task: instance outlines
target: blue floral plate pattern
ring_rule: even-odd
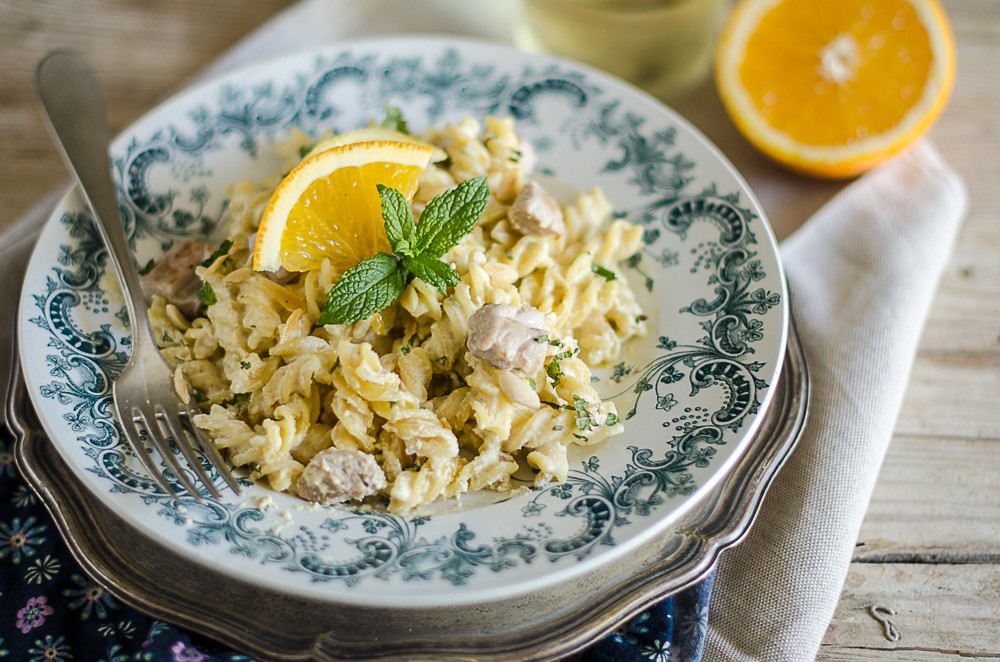
[[[239,71],[184,92],[135,123],[110,146],[122,210],[140,265],[157,257],[177,239],[211,234],[224,208],[226,185],[247,178],[263,178],[281,167],[270,146],[296,127],[315,135],[329,128],[342,132],[383,116],[387,103],[401,108],[415,130],[468,116],[509,115],[536,148],[541,171],[581,190],[600,185],[620,216],[644,226],[644,249],[617,267],[639,294],[653,332],[628,347],[620,362],[598,371],[601,393],[617,403],[627,431],[599,448],[579,449],[568,480],[494,503],[474,497],[409,517],[342,508],[317,508],[254,484],[238,499],[176,500],[159,491],[118,436],[109,389],[128,356],[130,332],[113,276],[105,276],[105,252],[80,199],[71,193],[56,207],[29,265],[19,314],[22,362],[33,405],[61,455],[96,498],[159,544],[239,579],[335,603],[418,607],[468,604],[534,591],[608,563],[678,522],[738,461],[761,421],[784,357],[788,320],[785,281],[773,234],[745,182],[705,138],[665,106],[615,79],[571,63],[483,43],[437,38],[398,38],[360,42],[295,55]]]

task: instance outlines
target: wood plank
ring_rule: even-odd
[[[1000,440],[1000,419],[997,415],[997,405],[1000,401],[1000,357],[996,354],[972,354],[949,353],[933,355],[922,354],[913,367],[908,387],[895,429],[897,435],[951,439],[955,438]]]
[[[995,488],[1000,472],[1000,445],[994,441],[972,441],[960,439],[896,437],[890,446],[859,535],[859,544],[854,553],[855,561],[906,561],[964,563],[1000,562],[1000,491]]]
[[[944,354],[954,354],[977,360],[981,358],[991,361],[1000,355],[1000,324],[997,323],[995,313],[978,319],[964,318],[957,316],[932,316],[925,326],[918,351],[917,361]]]
[[[1000,150],[994,149],[1000,130],[1000,87],[987,82],[995,79],[996,56],[1000,42],[1000,6],[992,0],[944,0],[942,4],[950,16],[955,34],[958,71],[952,98],[941,120],[931,132],[931,138],[946,160],[960,171],[968,188],[970,209],[956,246],[953,259],[941,283],[921,344],[921,351],[1000,352],[1000,299],[997,295],[997,285],[1000,281],[1000,261],[996,261],[996,247],[1000,245],[1000,196],[996,195],[996,173],[1000,171]]]
[[[78,49],[93,63],[106,88],[112,129],[115,133],[157,103],[244,35],[287,6],[294,0],[237,0],[149,2],[114,0],[68,4],[65,0],[34,0],[30,2],[0,0],[0,58],[4,88],[0,101],[0,230],[21,214],[39,198],[69,180],[35,109],[33,73],[38,60],[57,46]]]
[[[913,649],[876,651],[868,648],[829,647],[821,649],[816,658],[817,662],[952,662],[973,659],[968,655],[958,652],[917,651]],[[975,657],[980,660],[985,658]]]
[[[997,635],[1000,618],[1000,571],[994,565],[868,564],[854,563],[851,567],[840,602],[817,659],[825,662],[836,660],[920,660],[935,661],[963,658],[992,659],[1000,658],[1000,639]],[[870,610],[874,606],[892,609],[896,614],[887,616],[899,637],[894,641],[888,637],[884,625],[874,618]]]
[[[996,297],[997,285],[1000,281],[1000,262],[996,258],[995,246],[1000,246],[1000,201],[991,209],[970,209],[953,251],[953,257],[940,282],[921,343],[922,349],[996,352],[1000,351],[1000,327],[996,323],[1000,318],[1000,297]],[[1000,172],[999,160],[995,172]]]

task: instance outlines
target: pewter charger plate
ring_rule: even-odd
[[[541,170],[581,190],[600,185],[620,215],[644,227],[644,249],[615,268],[639,293],[652,333],[628,347],[622,361],[599,372],[601,396],[615,399],[627,432],[597,449],[581,449],[566,481],[500,502],[477,506],[473,498],[407,517],[343,508],[309,509],[296,499],[255,484],[241,499],[176,500],[159,491],[119,438],[110,403],[110,385],[129,354],[129,328],[104,273],[103,248],[77,196],[63,199],[44,230],[26,274],[19,316],[20,349],[27,388],[44,430],[77,481],[102,507],[170,553],[238,582],[302,599],[377,609],[439,608],[511,600],[580,581],[665,538],[698,504],[718,492],[758,437],[781,370],[788,332],[787,291],[775,239],[746,183],[702,135],[665,106],[617,80],[570,63],[482,43],[436,38],[404,38],[367,41],[304,53],[245,69],[182,93],[128,128],[111,148],[121,205],[140,265],[160,256],[177,239],[210,235],[225,203],[225,185],[278,172],[279,159],[269,148],[296,127],[316,135],[325,129],[348,130],[382,117],[386,104],[399,106],[415,130],[470,116],[507,115],[536,147]],[[275,508],[257,507],[272,498]]]

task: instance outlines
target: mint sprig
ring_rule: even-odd
[[[444,294],[459,282],[458,273],[440,258],[473,229],[485,210],[489,200],[489,191],[485,176],[466,181],[432,199],[422,213],[419,225],[415,223],[411,207],[403,195],[397,190],[378,184],[385,230],[394,254],[381,252],[349,269],[328,292],[326,302],[317,323],[321,325],[354,323],[385,309],[400,295],[407,284],[416,276]]]

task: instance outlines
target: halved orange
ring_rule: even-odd
[[[836,178],[858,175],[908,146],[928,130],[945,106],[953,84],[955,62],[953,39],[947,18],[936,0],[741,0],[734,8],[720,37],[714,71],[720,97],[738,129],[763,153],[790,168],[813,176]]]
[[[385,233],[377,184],[397,189],[409,200],[416,191],[420,175],[428,165],[433,151],[429,146],[408,142],[381,140],[371,140],[336,146],[308,156],[283,179],[273,194],[260,222],[254,252],[253,269],[263,271],[275,271],[282,267],[294,273],[318,268],[326,258],[338,273],[343,273],[368,257],[392,250]]]

